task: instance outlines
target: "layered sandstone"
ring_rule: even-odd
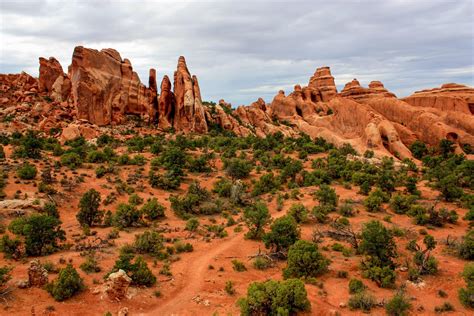
[[[332,99],[337,93],[337,89],[335,83],[334,78],[331,73],[330,67],[324,67],[318,68],[314,74],[309,81],[308,87],[316,88],[319,92],[322,101],[326,102]]]

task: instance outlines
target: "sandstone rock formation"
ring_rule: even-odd
[[[30,266],[28,269],[28,280],[29,286],[36,287],[42,287],[48,283],[48,273],[46,269],[42,266],[38,260],[33,260],[30,262]]]
[[[107,279],[106,287],[105,291],[108,296],[111,300],[116,300],[120,301],[122,299],[126,297],[129,286],[132,280],[126,273],[124,270],[121,269],[116,272],[109,275]]]
[[[290,94],[280,90],[268,105],[262,98],[247,106],[240,106],[235,109],[225,101],[203,103],[197,77],[190,74],[184,57],[179,57],[172,83],[168,76],[164,75],[158,92],[156,69],[150,69],[148,87],[142,84],[128,59],[123,59],[118,52],[112,49],[95,50],[79,46],[75,48],[68,74],[64,74],[61,66],[57,60],[40,58],[40,76],[39,81],[25,73],[14,75],[0,75],[0,117],[14,118],[12,122],[4,125],[5,130],[35,128],[45,131],[63,130],[55,135],[63,141],[80,136],[91,138],[97,137],[99,132],[96,126],[125,123],[127,115],[137,115],[148,119],[148,123],[158,127],[157,132],[166,132],[169,128],[181,133],[204,133],[214,130],[231,132],[239,136],[255,135],[260,137],[281,131],[285,136],[296,136],[302,132],[314,138],[322,137],[337,145],[349,143],[361,153],[368,149],[374,150],[377,156],[389,155],[401,158],[412,157],[408,148],[414,141],[419,140],[434,146],[444,137],[457,143],[457,152],[462,152],[462,145],[469,144],[474,147],[474,88],[452,83],[434,89],[418,91],[406,98],[400,100],[379,81],[373,81],[365,88],[355,79],[345,85],[339,94],[329,67],[318,67],[306,86],[296,85]]]
[[[150,90],[145,87],[140,81],[129,60],[123,60],[118,52],[112,49],[104,49],[100,51],[79,46],[75,48],[73,55],[71,66],[69,68],[69,78],[71,79],[72,87],[71,93],[74,104],[77,110],[78,119],[85,119],[94,124],[100,125],[117,124],[122,122],[125,114],[130,113],[134,114],[149,113],[151,95]]]

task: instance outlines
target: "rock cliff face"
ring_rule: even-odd
[[[99,134],[94,125],[104,126],[112,124],[120,124],[126,121],[126,115],[138,115],[161,132],[172,128],[179,133],[206,133],[215,128],[233,133],[239,136],[255,135],[260,137],[281,131],[285,136],[295,136],[302,132],[314,138],[322,137],[338,145],[350,142],[360,153],[370,148],[378,155],[391,155],[401,158],[412,157],[408,147],[417,139],[434,146],[444,137],[457,143],[457,151],[461,153],[463,144],[474,146],[474,88],[452,83],[429,90],[418,91],[406,98],[400,100],[379,81],[371,81],[367,88],[362,86],[356,78],[347,84],[339,94],[329,67],[318,67],[306,86],[296,85],[290,94],[280,90],[269,104],[260,98],[248,106],[240,106],[235,109],[222,99],[218,104],[203,103],[197,77],[191,75],[184,57],[179,57],[173,81],[165,74],[158,90],[156,69],[150,69],[148,87],[141,83],[129,60],[123,59],[118,52],[112,49],[95,50],[79,46],[75,48],[68,74],[64,74],[61,66],[55,58],[40,58],[39,80],[25,73],[14,75],[0,75],[0,116],[10,116],[19,117],[8,127],[15,128],[24,128],[29,117],[40,123],[32,126],[47,131],[59,127],[63,130],[60,139],[65,140],[80,136],[92,138]]]
[[[150,100],[151,92],[140,81],[129,60],[123,60],[118,52],[112,49],[104,49],[100,51],[89,49],[80,46],[75,48],[68,74],[72,84],[71,95],[79,119],[84,119],[94,124],[101,125],[116,124],[122,122],[125,114],[133,114],[148,113],[150,106]]]

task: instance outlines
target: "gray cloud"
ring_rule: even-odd
[[[67,70],[74,46],[78,45],[96,48],[113,47],[130,60],[144,83],[150,67],[156,68],[159,76],[173,73],[178,56],[184,55],[193,74],[198,75],[204,99],[215,100],[223,98],[236,105],[248,104],[260,96],[269,102],[280,88],[290,92],[294,84],[305,84],[318,66],[330,65],[339,89],[355,76],[365,86],[372,80],[381,80],[386,87],[401,97],[415,90],[437,86],[445,82],[456,82],[474,85],[474,60],[474,13],[473,2],[469,0],[451,1],[260,1],[107,1],[19,1],[1,0],[0,5],[0,72],[19,72],[24,70],[37,76],[39,56],[56,56]]]

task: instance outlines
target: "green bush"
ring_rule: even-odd
[[[248,233],[245,236],[250,239],[259,239],[263,236],[264,232],[264,227],[270,222],[271,218],[270,213],[269,215],[268,209],[265,203],[261,202],[258,202],[244,209],[243,218],[249,229]]]
[[[469,263],[464,267],[463,276],[464,280],[466,283],[467,287],[465,288],[461,288],[459,291],[459,298],[462,304],[467,307],[470,308],[474,308],[474,263]]]
[[[122,248],[120,252],[119,259],[115,263],[112,272],[117,272],[120,268],[128,273],[132,280],[132,285],[145,286],[149,287],[156,283],[156,278],[148,267],[147,264],[142,257],[138,256],[138,257],[134,259],[134,254],[130,252],[130,250],[126,248]],[[134,262],[131,261],[134,260]]]
[[[136,252],[142,254],[149,254],[155,256],[160,256],[164,248],[163,244],[164,240],[163,236],[159,233],[155,231],[146,231],[141,234],[135,235],[135,241],[133,245]]]
[[[225,197],[229,198],[231,195],[232,186],[232,182],[229,180],[225,178],[223,178],[214,183],[213,192],[217,193],[219,197]]]
[[[238,158],[233,158],[228,160],[224,160],[224,168],[227,175],[233,179],[243,179],[248,177],[250,173],[253,168],[253,165],[247,160],[242,159]]]
[[[226,284],[224,290],[225,288],[226,293],[230,295],[234,295],[235,293],[234,283],[231,281],[226,281]]]
[[[80,155],[74,152],[67,152],[69,153],[65,153],[62,155],[60,160],[62,165],[69,167],[71,169],[75,169],[79,168],[82,164],[82,159]]]
[[[252,264],[255,269],[260,270],[265,270],[272,266],[272,262],[268,258],[259,256],[254,259]]]
[[[151,170],[149,174],[149,182],[152,188],[159,188],[165,190],[175,190],[179,188],[181,184],[182,179],[180,175],[175,172],[174,170],[169,170],[164,173],[164,175],[158,174]]]
[[[300,238],[300,230],[296,222],[293,217],[287,215],[279,218],[274,221],[270,228],[270,232],[266,233],[263,237],[263,241],[266,247],[271,249],[276,252],[285,251],[292,245]]]
[[[355,294],[349,298],[348,305],[351,310],[356,310],[360,309],[361,310],[365,313],[369,313],[372,308],[376,305],[376,301],[373,295],[364,291]]]
[[[408,195],[394,194],[390,201],[390,205],[394,212],[398,214],[406,214],[410,209],[411,205],[415,202],[416,198],[416,197],[412,195]]]
[[[65,233],[61,228],[61,221],[57,218],[42,214],[34,214],[29,216],[15,219],[9,224],[9,230],[15,234],[24,237],[25,249],[26,254],[30,256],[40,256],[50,254],[58,250],[59,249],[58,242],[65,240]]]
[[[63,301],[73,296],[83,290],[85,287],[82,279],[79,275],[74,267],[69,263],[65,268],[60,270],[58,278],[54,282],[50,283],[46,286],[47,291],[51,294],[56,301]]]
[[[299,278],[303,277],[305,278],[316,277],[326,272],[331,260],[324,257],[324,255],[319,252],[317,245],[311,242],[299,240],[289,248],[287,262],[287,266],[283,271],[283,275],[285,279],[292,278]]]
[[[255,282],[250,285],[247,291],[247,296],[239,301],[242,316],[261,315],[294,315],[300,312],[309,311],[311,307],[304,284],[301,280],[295,279],[291,279],[284,281],[279,281],[269,280],[265,282]]]
[[[366,287],[361,280],[357,279],[351,279],[349,282],[349,293],[352,294],[353,294],[365,291]]]
[[[420,159],[428,153],[428,149],[425,143],[422,142],[418,140],[417,140],[409,146],[412,153],[415,158]]]
[[[474,260],[474,230],[470,230],[463,238],[461,242],[458,247],[458,255],[462,258],[466,260]]]
[[[338,203],[338,197],[334,189],[329,186],[325,184],[322,184],[319,190],[314,193],[315,197],[319,202],[320,206],[324,206],[327,210],[332,211],[330,212],[335,211]]]
[[[367,256],[372,265],[381,266],[393,266],[392,258],[396,258],[396,246],[391,231],[386,228],[379,221],[373,220],[364,225],[361,236],[362,240],[359,246],[359,251]]]
[[[99,210],[101,199],[100,193],[94,189],[91,189],[85,193],[82,197],[79,204],[79,211],[76,216],[77,220],[82,226],[86,225],[90,227],[101,223],[103,218],[104,212]]]
[[[18,238],[12,239],[6,234],[5,233],[0,241],[0,251],[4,253],[5,258],[10,259],[19,259],[23,255],[21,247],[22,243],[20,239]]]
[[[387,266],[380,267],[378,266],[364,266],[363,277],[370,279],[376,283],[379,287],[384,288],[393,288],[395,284],[396,278],[396,273],[391,267]]]
[[[306,221],[308,216],[308,211],[306,207],[302,204],[298,203],[299,204],[293,204],[288,211],[288,215],[293,217],[297,223],[302,223]]]
[[[192,232],[198,231],[197,230],[199,226],[199,219],[194,217],[193,217],[189,219],[188,219],[186,223],[185,229]]]
[[[146,202],[142,207],[140,211],[147,219],[151,221],[156,220],[160,218],[164,218],[165,216],[165,207],[159,203],[157,199],[155,198],[151,198],[146,201]]]
[[[403,292],[400,292],[396,294],[386,303],[385,308],[387,315],[394,316],[401,316],[408,315],[408,311],[410,310],[411,306],[409,299],[405,296]]]
[[[372,191],[369,195],[364,201],[364,205],[369,212],[376,212],[381,211],[381,207],[383,203],[388,201],[388,198],[386,194],[381,190],[377,188],[376,190]]]
[[[138,226],[142,224],[142,213],[135,206],[128,204],[120,203],[117,208],[116,212],[113,216],[112,221],[113,225],[119,228],[123,228],[135,226]]]
[[[85,261],[80,265],[81,270],[87,273],[96,273],[101,271],[101,269],[94,255],[95,254],[91,254],[87,256]]]
[[[17,175],[20,179],[25,180],[31,180],[35,178],[37,174],[37,170],[35,166],[27,162],[26,162],[19,167],[17,171]]]
[[[233,269],[238,272],[242,272],[247,271],[247,269],[244,263],[238,260],[234,259],[231,262],[233,266]]]
[[[277,190],[280,186],[280,184],[279,180],[275,177],[273,173],[270,172],[261,176],[257,182],[255,182],[252,192],[252,196],[257,196]]]

